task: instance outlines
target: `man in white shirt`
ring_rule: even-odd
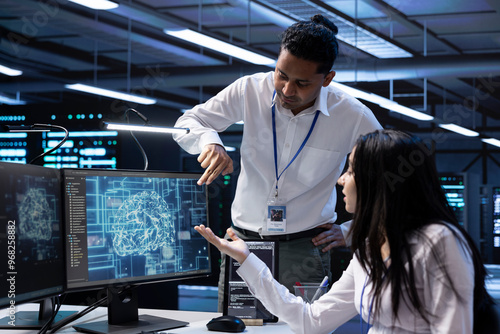
[[[326,275],[330,276],[330,249],[344,245],[348,226],[334,224],[337,216],[335,212],[336,198],[335,184],[345,164],[346,158],[359,135],[378,129],[380,125],[370,110],[354,98],[329,85],[336,73],[331,69],[338,52],[337,27],[322,15],[316,15],[309,21],[301,21],[288,28],[283,35],[275,71],[240,78],[205,103],[196,106],[180,117],[175,126],[189,128],[189,134],[175,135],[174,139],[190,154],[199,154],[198,160],[205,171],[198,184],[211,183],[221,173],[225,175],[233,171],[233,162],[226,152],[218,134],[234,123],[244,120],[244,128],[241,146],[241,169],[232,208],[232,219],[234,231],[243,239],[261,238],[279,240],[279,281],[290,289],[297,282],[320,282]]]

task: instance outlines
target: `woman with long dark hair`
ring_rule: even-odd
[[[289,324],[293,331],[300,333],[329,333],[358,313],[372,326],[368,333],[473,333],[474,315],[480,313],[480,307],[491,302],[484,285],[485,271],[480,255],[471,238],[457,222],[441,188],[431,152],[418,138],[404,132],[393,130],[379,130],[360,137],[349,158],[349,168],[337,182],[342,186],[347,211],[354,214],[351,230],[353,259],[343,275],[323,297],[309,305],[291,294],[275,280],[265,266],[229,228],[228,233],[232,238],[232,242],[218,238],[203,225],[195,228],[209,241],[223,252],[236,259],[241,265],[238,271],[256,297],[274,314]],[[370,327],[361,325],[362,333]]]

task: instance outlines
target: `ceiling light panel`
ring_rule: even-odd
[[[17,76],[22,75],[23,72],[20,70],[14,69],[6,66],[0,65],[0,73],[9,76]]]
[[[84,84],[76,83],[78,84],[67,84],[64,86],[68,89],[79,91],[86,93],[112,98],[120,100],[132,102],[140,104],[147,105],[156,104],[157,100],[155,99],[117,91],[91,86]]]
[[[189,29],[164,29],[164,33],[177,38],[223,53],[258,65],[266,65],[274,67],[275,63],[275,60],[256,53],[222,41],[203,34]]]
[[[337,25],[339,32],[337,36],[338,40],[357,48],[378,58],[406,58],[414,56],[405,50],[383,38],[361,27],[357,26],[352,22],[322,7],[315,4],[308,0],[266,0],[261,2],[271,7],[299,20],[307,20],[314,15],[320,13],[331,19]]]
[[[120,5],[111,1],[105,0],[70,0],[68,1],[73,2],[86,7],[97,10],[108,10],[116,8]]]
[[[0,104],[15,105],[25,105],[26,103],[26,101],[22,100],[19,99],[19,97],[15,98],[13,98],[3,95],[0,94]]]
[[[491,145],[498,146],[496,147],[500,147],[500,140],[499,140],[495,138],[485,138],[481,139],[482,141]]]
[[[462,127],[452,123],[449,123],[445,124],[438,124],[438,126],[442,128],[459,134],[470,137],[475,137],[479,136],[479,133],[475,131]]]

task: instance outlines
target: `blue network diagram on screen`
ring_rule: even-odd
[[[197,185],[198,174],[133,171],[79,169],[81,170],[64,170],[64,180],[67,250],[67,276],[68,288],[75,289],[118,283],[137,283],[183,277],[210,273],[209,245],[194,229],[194,225],[207,224],[207,200],[206,187]]]

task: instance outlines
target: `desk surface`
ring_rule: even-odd
[[[162,310],[144,309],[140,309],[139,314],[145,314],[189,322],[189,325],[185,327],[163,331],[166,334],[205,333],[223,333],[221,332],[212,332],[207,330],[206,323],[213,318],[221,315],[220,313],[187,311]],[[98,308],[79,319],[56,332],[56,334],[77,333],[71,326],[88,322],[107,320],[107,315],[106,308]],[[266,324],[263,326],[247,326],[244,333],[279,333],[281,334],[292,333],[289,327],[283,322]],[[33,330],[21,329],[15,330],[15,326],[8,330],[0,330],[0,333],[23,334],[35,334],[39,330]],[[15,312],[30,311],[38,311],[39,304],[25,304],[19,306]],[[65,311],[80,310],[84,307],[78,306],[63,305],[60,310]],[[8,309],[0,310],[0,317],[4,317],[8,315]]]

